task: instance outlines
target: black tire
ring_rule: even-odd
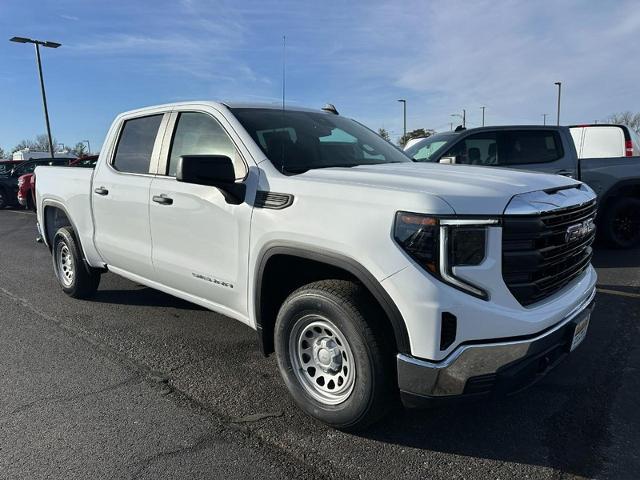
[[[100,282],[101,274],[99,270],[90,267],[83,258],[81,250],[71,227],[63,227],[58,229],[54,237],[52,254],[54,271],[63,291],[68,295],[74,298],[87,298],[92,296],[96,291]]]
[[[603,213],[603,218],[599,225],[603,239],[608,246],[619,249],[626,249],[635,247],[640,245],[640,199],[628,197],[625,197],[614,200],[608,204],[606,209]]]
[[[6,194],[4,190],[0,188],[0,210],[6,207],[7,205],[7,199]]]
[[[275,349],[281,374],[294,400],[306,413],[331,426],[343,430],[360,430],[379,420],[395,405],[397,396],[393,353],[384,340],[381,327],[381,314],[373,306],[374,302],[364,287],[356,283],[343,280],[325,280],[306,285],[292,293],[281,306],[275,325]],[[315,371],[316,377],[307,374],[311,364],[303,365],[304,351],[312,353],[309,363],[320,357],[316,352],[316,343],[329,340],[333,334],[341,348],[345,348],[338,339],[342,337],[347,343],[347,349],[352,362],[354,378],[348,381],[346,375],[341,384],[339,377],[334,385],[353,385],[343,399],[326,401],[316,397],[324,393],[313,392],[313,378],[319,384],[320,376],[329,379],[336,371]],[[325,330],[311,341],[314,346],[295,347],[305,343],[306,328],[316,324],[317,319],[326,320],[330,323],[331,332]],[[334,358],[341,359],[336,372],[340,376],[347,363],[347,355],[342,350]]]

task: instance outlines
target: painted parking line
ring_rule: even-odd
[[[18,214],[34,216],[36,214],[33,212],[26,211],[12,210],[5,210],[5,211]]]
[[[640,294],[636,293],[613,290],[609,289],[597,288],[597,292],[615,295],[624,297],[635,298],[640,299]]]

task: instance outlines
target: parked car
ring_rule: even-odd
[[[637,133],[626,125],[604,124],[590,124],[588,125],[580,125],[570,126],[571,135],[579,158],[603,158],[640,156],[640,140]]]
[[[8,176],[13,168],[24,162],[23,161],[3,160],[1,161],[0,162],[0,176]]]
[[[30,210],[35,210],[35,205],[34,198],[35,198],[33,194],[35,185],[35,173],[28,173],[19,177],[18,182],[18,189],[17,198],[20,205],[25,207]]]
[[[500,126],[477,128],[455,132],[440,133],[423,140],[405,152],[417,162],[433,162],[505,167],[559,174],[584,181],[594,189],[599,199],[598,228],[601,238],[613,248],[630,248],[640,245],[640,157],[578,158],[569,127],[541,126]]]
[[[26,174],[20,177],[18,181],[18,193],[17,195],[19,204],[30,210],[35,210],[35,185],[36,181],[35,172],[34,173]],[[69,167],[91,168],[95,167],[98,157],[97,155],[92,155],[74,159],[69,162]]]
[[[28,173],[32,173],[37,166],[42,165],[68,165],[72,158],[57,158],[45,158],[37,159],[21,162],[16,166],[14,166],[8,174],[4,176],[0,176],[0,210],[6,206],[18,206],[18,180],[20,176]]]
[[[92,296],[106,270],[236,319],[255,329],[264,353],[276,352],[281,375],[299,407],[316,418],[341,429],[358,429],[383,416],[399,393],[406,406],[416,406],[432,400],[485,396],[497,391],[520,391],[560,361],[585,338],[595,292],[596,274],[590,263],[596,196],[589,187],[574,179],[555,175],[412,162],[405,154],[356,121],[324,111],[203,102],[157,106],[125,113],[116,118],[107,136],[95,170],[37,167],[38,228],[53,256],[54,272],[64,293],[76,298]]]

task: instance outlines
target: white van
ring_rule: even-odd
[[[640,140],[637,133],[632,129],[625,125],[603,124],[589,124],[569,127],[573,138],[579,158],[600,158],[640,156]]]

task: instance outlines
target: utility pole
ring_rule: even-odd
[[[485,111],[486,107],[485,106],[481,106],[483,107],[480,107],[482,111],[482,127],[486,126],[485,125]]]
[[[546,125],[546,118],[548,114],[546,113],[544,113],[542,114],[543,118],[543,125]]]
[[[406,143],[406,136],[407,132],[406,125],[406,99],[398,99],[398,102],[401,102],[403,105],[403,139]]]
[[[31,43],[35,45],[37,64],[41,89],[42,98],[45,117],[48,139],[49,147],[51,158],[54,158],[54,149],[51,132],[46,96],[41,63],[40,46],[51,48],[57,48],[61,46],[61,44],[56,42],[35,40],[23,37],[12,37],[10,41],[18,43]]]
[[[453,131],[453,122],[450,122],[450,130]]]
[[[463,109],[463,114],[462,118],[463,122],[463,128],[466,128],[466,109]]]
[[[561,89],[562,83],[560,82],[555,82],[554,84],[558,86],[557,108],[557,126],[561,125],[560,124],[560,115],[561,95]]]

